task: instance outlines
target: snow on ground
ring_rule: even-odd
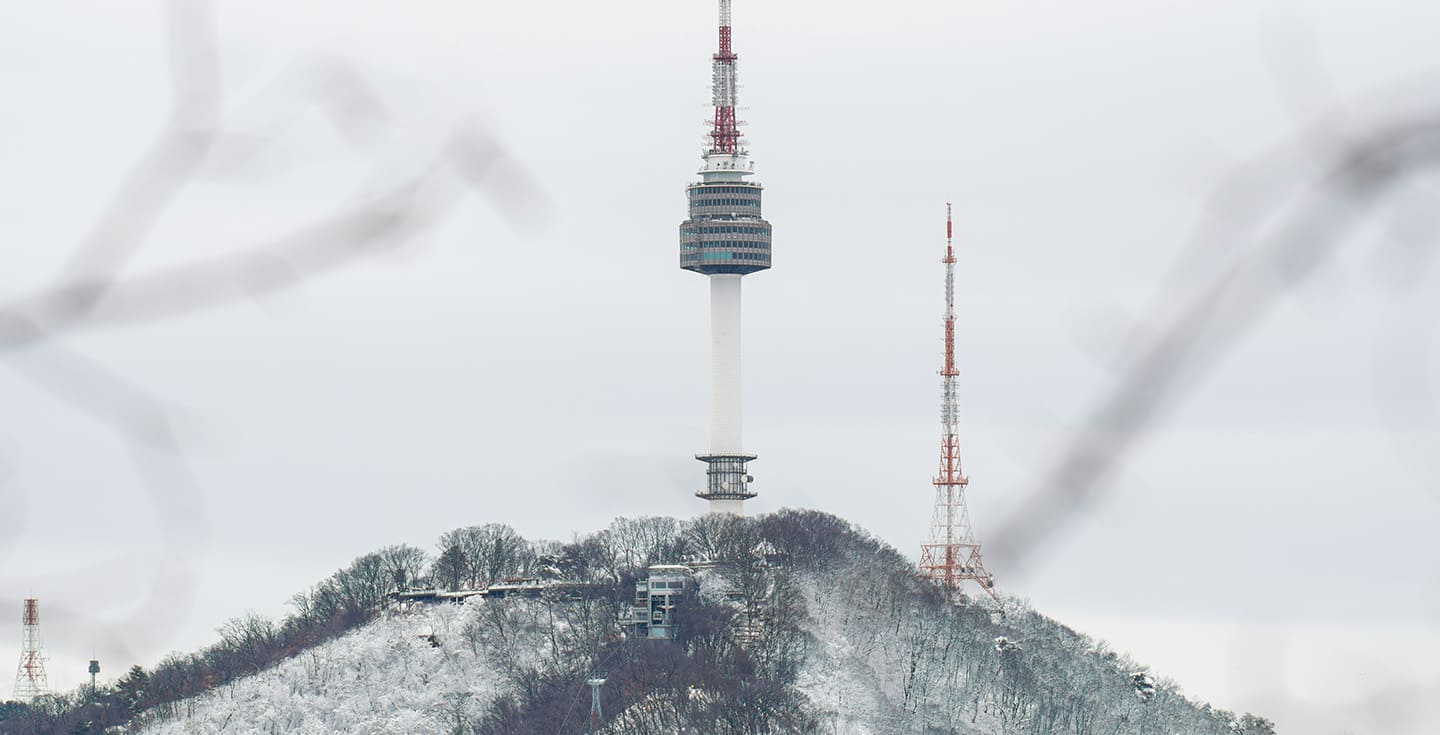
[[[375,622],[269,669],[175,706],[176,714],[137,726],[142,735],[214,735],[220,733],[355,733],[359,735],[441,735],[469,729],[507,688],[514,675],[559,665],[570,625],[546,600],[473,598],[463,604],[422,605],[407,612],[390,612]],[[839,735],[894,735],[921,732],[932,726],[967,735],[1003,730],[991,708],[965,701],[966,670],[961,656],[974,657],[975,635],[987,635],[896,594],[885,570],[858,566],[795,579],[809,614],[803,626],[810,642],[795,685],[810,700],[827,731]],[[722,600],[727,590],[721,577],[701,574],[701,596]],[[1055,656],[1076,656],[1060,645]]]
[[[821,719],[836,735],[887,735],[925,730],[924,720],[937,717],[956,732],[1000,732],[1000,726],[986,713],[977,713],[973,723],[959,716],[959,703],[950,700],[956,681],[911,693],[916,699],[909,711],[903,706],[908,650],[931,646],[930,635],[918,619],[896,620],[891,607],[866,604],[866,587],[876,581],[861,573],[848,577],[829,573],[799,581],[810,614],[805,630],[814,638],[795,684],[822,713]],[[927,640],[911,640],[917,635]]]
[[[865,658],[844,635],[834,618],[812,617],[810,632],[815,638],[816,646],[809,652],[805,665],[798,674],[796,685],[825,714],[822,720],[835,733],[847,735],[881,735],[868,725],[877,720],[882,707],[880,689],[874,684],[874,671]],[[818,592],[813,585],[803,585],[807,600],[814,611]]]
[[[305,652],[255,676],[247,677],[181,705],[183,710],[177,718],[153,722],[137,731],[146,735],[207,735],[215,733],[285,733],[316,735],[340,732],[362,735],[411,735],[451,733],[459,722],[470,722],[501,691],[498,670],[506,656],[537,657],[538,651],[519,651],[496,645],[488,630],[481,635],[485,605],[525,606],[528,601],[472,601],[468,603],[429,606],[406,613],[395,612],[335,640]],[[432,634],[440,645],[431,645]]]

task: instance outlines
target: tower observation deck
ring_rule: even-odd
[[[712,348],[712,416],[710,452],[696,456],[707,464],[707,485],[695,494],[710,503],[709,512],[743,514],[743,501],[756,495],[750,491],[747,463],[757,457],[742,450],[741,412],[741,277],[771,267],[771,225],[761,216],[762,185],[746,179],[755,172],[738,131],[736,64],[738,58],[732,49],[731,0],[720,0],[719,50],[713,57],[714,120],[698,181],[686,187],[689,217],[680,226],[680,268],[707,276],[710,280]]]

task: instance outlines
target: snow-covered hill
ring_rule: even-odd
[[[506,685],[502,673],[514,659],[539,658],[544,640],[515,641],[512,647],[497,638],[465,633],[476,625],[481,604],[437,605],[387,615],[343,637],[300,654],[267,671],[237,681],[182,704],[172,718],[150,717],[152,723],[137,730],[154,735],[198,735],[204,733],[291,733],[299,735],[357,734],[450,733],[476,719]],[[511,608],[536,607],[538,601],[504,601]]]
[[[392,604],[377,618],[333,640],[301,651],[270,668],[212,687],[198,696],[148,707],[121,732],[160,735],[235,733],[483,734],[582,733],[588,724],[590,696],[584,680],[593,670],[606,670],[604,733],[608,735],[782,733],[850,733],[854,735],[947,735],[1124,733],[1128,735],[1229,735],[1243,726],[1251,735],[1271,732],[1261,718],[1240,717],[1185,700],[1177,687],[1012,599],[1003,605],[950,605],[901,555],[842,521],[822,514],[791,512],[760,519],[654,523],[641,551],[627,547],[621,527],[543,555],[554,574],[585,582],[592,592],[468,599],[462,602]],[[689,601],[679,609],[681,636],[672,642],[627,637],[624,624],[635,592],[634,572],[657,559],[701,559]]]

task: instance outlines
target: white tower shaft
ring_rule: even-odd
[[[711,296],[712,400],[711,453],[717,455],[731,455],[742,454],[741,333],[741,275],[717,274],[709,276]]]

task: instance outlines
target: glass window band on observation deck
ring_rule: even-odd
[[[693,184],[686,188],[691,217],[736,214],[759,218],[761,212],[763,187],[757,185],[738,184],[731,181],[721,184]]]
[[[718,223],[714,220],[691,221],[683,224],[680,229],[680,264],[682,268],[706,274],[725,273],[746,274],[771,268],[771,232],[768,224],[758,220],[751,223]]]

